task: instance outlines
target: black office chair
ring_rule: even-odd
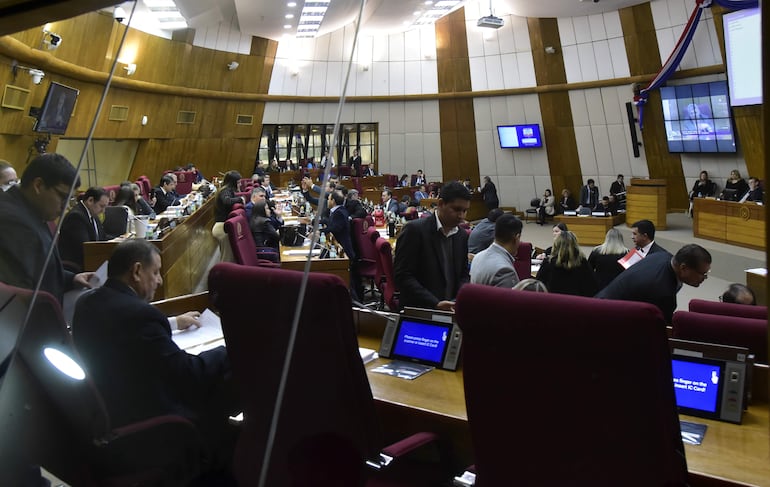
[[[524,215],[526,224],[530,222],[530,215],[536,222],[538,217],[538,209],[541,202],[540,198],[533,198],[530,202],[531,208],[525,210],[525,214]]]
[[[103,227],[107,238],[113,238],[125,234],[128,228],[129,214],[128,207],[120,205],[121,206],[109,206],[105,208]]]

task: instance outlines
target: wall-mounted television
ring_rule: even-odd
[[[757,105],[762,103],[762,47],[761,16],[759,7],[751,9],[744,9],[725,14],[723,17],[727,73],[730,91],[731,106]]]
[[[542,147],[542,141],[539,124],[521,124],[517,125],[502,125],[497,127],[500,145],[502,149],[513,148],[533,148]]]
[[[79,92],[79,90],[51,81],[45,99],[33,128],[35,132],[63,135],[66,130],[76,103]]]
[[[670,152],[736,152],[736,145],[726,80],[713,82],[665,87],[660,88],[668,148]]]

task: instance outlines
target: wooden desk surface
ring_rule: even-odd
[[[752,202],[743,203],[728,201],[722,201],[711,198],[693,198],[693,236],[764,251],[766,247],[765,236],[765,207]]]
[[[392,428],[404,423],[410,423],[404,418],[415,415],[420,420],[409,425],[416,428],[422,425],[423,430],[435,429],[452,443],[462,465],[473,464],[471,446],[468,442],[470,437],[466,412],[462,371],[453,372],[434,370],[412,381],[404,380],[382,374],[367,372],[374,398],[381,405],[378,409],[383,423]],[[704,485],[714,478],[726,479],[740,485],[770,486],[770,410],[767,403],[753,404],[744,415],[743,424],[739,425],[682,415],[680,419],[708,425],[703,444],[697,446],[685,445],[688,468],[691,474],[691,486]],[[363,347],[379,349],[380,339],[361,335],[358,342]],[[387,359],[378,359],[366,365],[367,371],[387,361]],[[412,433],[418,430],[401,432]]]

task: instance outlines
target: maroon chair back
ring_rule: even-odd
[[[351,167],[349,166],[339,166],[338,171],[340,177],[350,177],[351,175]]]
[[[399,179],[398,175],[394,174],[388,174],[386,178],[386,184],[389,188],[393,188],[398,187]]]
[[[400,308],[398,297],[398,290],[395,283],[393,264],[393,256],[390,243],[386,238],[378,237],[375,244],[379,260],[378,263],[381,269],[384,279],[379,282],[378,286],[382,294],[384,302],[392,312],[398,312]]]
[[[363,195],[363,193],[361,181],[361,177],[359,176],[357,177],[352,177],[351,180],[353,185],[355,189],[359,191],[359,194]]]
[[[237,203],[233,204],[232,208],[231,208],[232,210],[245,209],[245,205],[241,203]]]
[[[185,195],[192,192],[192,186],[195,180],[196,174],[192,171],[176,171],[177,181],[176,192],[181,195]]]
[[[243,207],[242,204],[240,208],[235,208],[235,204],[233,208],[228,215],[228,219],[233,218],[237,216],[242,216],[246,219],[246,211]]]
[[[463,332],[463,371],[468,420],[474,450],[477,487],[512,485],[686,485],[687,470],[672,382],[671,362],[664,323],[660,311],[650,304],[511,290],[467,283],[460,289],[456,303],[456,319]],[[536,364],[536,376],[526,373]],[[596,317],[623,317],[621,321]],[[500,370],[511,371],[501,376]]]
[[[245,215],[237,215],[225,221],[224,228],[230,242],[235,260],[239,264],[249,266],[256,266],[259,264],[256,252],[256,246],[247,220]]]
[[[527,242],[520,242],[514,263],[514,268],[520,280],[523,280],[532,277],[531,272],[532,243]]]
[[[253,186],[253,180],[250,178],[243,178],[238,181],[238,191],[240,192],[244,192],[250,190]]]
[[[767,319],[757,319],[699,313],[683,311],[676,311],[673,316],[672,325],[672,333],[674,338],[702,342],[745,347],[755,355],[756,362],[768,364],[768,326]]]
[[[346,284],[338,276],[310,272],[298,325],[295,343],[266,481],[268,486],[288,486],[291,474],[287,460],[291,452],[301,450],[302,445],[316,441],[324,435],[333,435],[353,447],[359,457],[366,458],[377,453],[381,444],[370,387],[359,353],[353,321],[350,295]],[[209,274],[209,286],[212,305],[219,310],[234,376],[240,388],[246,419],[235,451],[234,470],[238,485],[245,487],[257,485],[283,366],[287,350],[302,273],[288,270],[238,266],[230,262],[214,265]],[[254,313],[254,289],[271,289],[271,303]]]
[[[103,187],[106,192],[107,192],[109,199],[109,203],[112,204],[115,200],[115,198],[120,188],[120,185],[109,185]]]
[[[410,186],[414,187],[415,185],[416,187],[416,183],[418,175],[416,174],[412,174],[410,178]]]
[[[699,299],[691,299],[689,303],[689,311],[707,314],[730,316],[766,320],[768,319],[767,306],[759,305],[748,305],[710,301]]]
[[[374,243],[379,235],[379,233],[374,226],[367,226],[365,233],[355,233],[355,238],[357,243],[358,257],[358,272],[362,277],[375,280],[378,276],[378,254]]]

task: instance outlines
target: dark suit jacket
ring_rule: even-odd
[[[611,185],[610,190],[610,194],[613,195],[626,191],[626,188],[624,183],[621,185],[616,179]]]
[[[94,218],[96,229],[92,223],[86,207],[80,202],[70,210],[64,218],[62,223],[58,245],[61,258],[66,261],[70,261],[79,265],[80,269],[83,269],[84,260],[83,243],[90,241],[99,241],[106,240],[106,236],[101,222],[98,217]]]
[[[164,194],[163,190],[159,187],[153,190],[156,200],[155,206],[153,208],[157,215],[166,210],[170,206],[178,205],[179,201],[176,197],[173,192],[165,193]]]
[[[360,156],[350,157],[350,166],[354,169],[355,173],[354,175],[357,176],[361,176],[360,172],[361,168],[362,160]]]
[[[565,199],[563,196],[559,201],[557,208],[557,212],[562,213],[568,210],[574,210],[576,207],[574,200],[575,199],[570,196]]]
[[[348,211],[350,218],[364,218],[367,214],[366,210],[363,205],[359,200],[347,199],[345,202],[345,206]]]
[[[645,256],[656,253],[660,252],[665,253],[670,255],[668,251],[662,247],[657,244],[654,240],[652,245]]]
[[[180,350],[172,340],[168,319],[158,310],[137,296],[133,290],[119,280],[109,279],[104,286],[84,295],[77,303],[73,323],[73,339],[88,372],[103,397],[113,425],[118,426],[157,415],[178,414],[195,421],[200,419],[201,411],[208,406],[209,397],[220,385],[229,368],[225,347],[218,347],[195,356]]]
[[[354,260],[356,256],[351,237],[351,228],[348,211],[344,206],[338,206],[335,210],[330,212],[327,226],[320,230],[325,233],[332,233],[339,244],[340,244],[350,260]]]
[[[493,209],[499,207],[499,201],[495,185],[491,182],[488,182],[481,188],[481,192],[483,200],[488,209]]]
[[[384,209],[385,211],[389,211],[393,213],[398,215],[400,213],[399,208],[399,202],[393,198],[391,198],[388,202],[387,206]]]
[[[43,264],[50,248],[53,244],[53,236],[48,225],[26,200],[18,187],[14,186],[5,192],[0,191],[0,228],[4,230],[0,232],[0,281],[15,286],[27,289],[34,289],[43,270]],[[74,274],[63,269],[58,249],[55,248],[51,259],[45,268],[41,290],[51,293],[60,303],[65,291],[71,288]]]
[[[758,188],[754,190],[750,190],[746,201],[763,202],[763,190],[760,188]]]
[[[400,305],[434,309],[440,300],[454,300],[461,285],[469,282],[468,251],[468,234],[462,228],[451,238],[454,261],[450,263],[456,286],[449,295],[445,295],[446,279],[441,261],[443,253],[441,249],[441,239],[446,238],[437,228],[436,215],[425,218],[421,218],[407,223],[402,230],[396,246],[394,268],[396,286],[400,293]]]
[[[590,189],[591,199],[589,205],[589,187],[586,185],[581,188],[580,200],[579,204],[583,206],[588,206],[592,207],[598,203],[600,199],[598,187],[594,186],[593,189]]]
[[[642,260],[620,274],[594,297],[599,298],[646,302],[657,306],[661,311],[667,323],[671,323],[672,317],[677,305],[676,295],[680,286],[670,262],[672,257],[668,252],[651,253]]]

